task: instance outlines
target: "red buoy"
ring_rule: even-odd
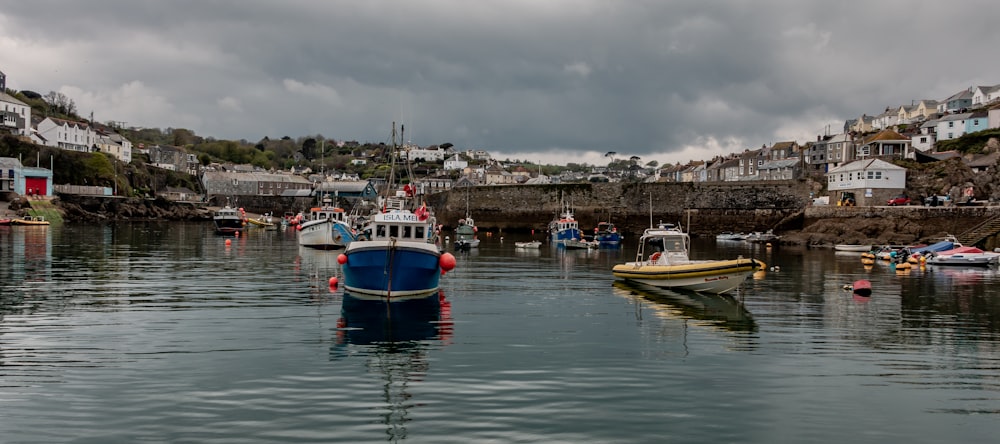
[[[225,241],[225,245],[228,246],[230,246],[232,242],[232,240],[230,239],[226,239]]]
[[[337,262],[342,265],[346,263],[347,261],[347,255],[342,253],[337,256]]]
[[[867,280],[863,279],[854,282],[852,286],[854,294],[860,296],[867,297],[872,294],[871,282]]]
[[[440,256],[439,262],[440,268],[444,271],[450,271],[455,268],[456,264],[456,260],[454,256],[450,253],[445,253]]]
[[[336,277],[331,277],[329,280],[329,285],[331,288],[335,288],[338,286],[339,282],[338,278]]]

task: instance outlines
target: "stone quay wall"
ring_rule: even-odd
[[[453,228],[466,214],[466,207],[480,229],[520,232],[546,230],[549,222],[558,216],[565,204],[573,210],[582,230],[589,231],[600,221],[610,221],[626,233],[640,233],[652,223],[666,222],[683,224],[694,235],[710,235],[723,231],[765,231],[795,218],[809,202],[809,186],[804,182],[773,181],[748,184],[666,183],[606,183],[486,186],[459,188],[427,196],[427,204],[432,206],[439,222],[447,229]]]

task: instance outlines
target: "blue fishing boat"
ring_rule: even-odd
[[[594,230],[594,240],[598,242],[600,247],[619,247],[621,243],[621,236],[614,224],[610,222],[599,222],[597,227]]]
[[[551,243],[557,245],[564,245],[566,240],[575,240],[582,239],[582,235],[580,231],[578,222],[575,219],[573,212],[569,207],[564,205],[563,210],[560,215],[551,221],[548,226]]]
[[[454,267],[456,258],[449,253],[441,253],[438,241],[436,219],[425,204],[414,210],[409,210],[410,202],[417,198],[414,188],[408,186],[402,191],[396,191],[392,197],[384,197],[379,212],[370,216],[363,230],[356,240],[352,241],[338,258],[343,273],[345,290],[357,294],[378,295],[388,300],[401,297],[413,297],[438,291],[440,276]],[[390,179],[395,175],[394,164],[390,171]],[[393,125],[393,140],[395,148],[395,125]],[[390,182],[385,189],[393,190]]]

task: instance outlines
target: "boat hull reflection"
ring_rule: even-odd
[[[666,289],[636,282],[619,280],[612,283],[615,293],[622,296],[627,296],[637,295],[649,301],[660,305],[664,310],[657,310],[658,314],[667,317],[681,317],[687,319],[702,321],[709,325],[731,331],[757,331],[757,325],[742,303],[729,295],[706,294],[678,289]]]
[[[419,297],[410,297],[403,299],[392,299],[390,303],[382,299],[367,297],[359,297],[346,291],[343,295],[342,302],[341,318],[338,323],[338,335],[342,342],[361,345],[394,342],[407,342],[448,338],[451,332],[450,302],[446,301],[442,290]]]

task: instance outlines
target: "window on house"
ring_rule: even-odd
[[[979,121],[978,119],[974,119],[973,121],[973,125],[979,126],[977,125],[979,125]]]
[[[954,138],[953,133],[949,132],[947,136],[949,136],[946,138],[950,139]]]
[[[948,122],[948,126],[949,128],[953,128],[954,126],[954,122]]]
[[[927,143],[927,137],[921,137],[920,139],[920,143],[924,144]]]

